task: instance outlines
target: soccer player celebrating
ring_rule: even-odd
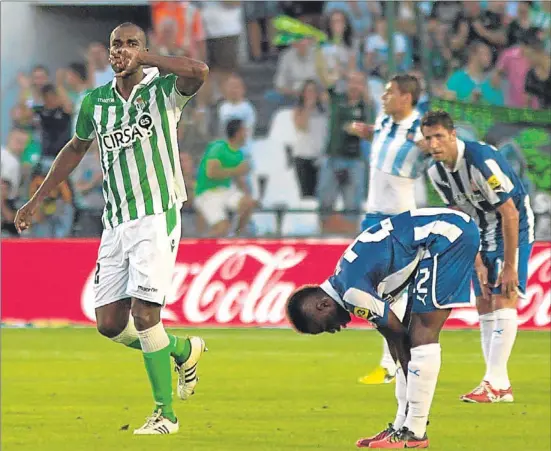
[[[521,181],[512,168],[496,148],[481,142],[465,142],[458,139],[453,122],[448,113],[440,111],[426,113],[422,123],[422,130],[435,163],[429,170],[429,177],[444,202],[451,207],[459,209],[475,218],[479,226],[481,235],[481,248],[476,260],[473,279],[480,322],[483,355],[486,363],[486,373],[480,385],[471,392],[460,397],[463,401],[477,403],[513,402],[513,394],[508,375],[507,366],[517,333],[517,297],[525,292],[526,288],[529,257],[534,239],[534,218],[529,199]]]
[[[371,437],[359,440],[356,446],[374,448],[428,448],[426,425],[441,365],[440,330],[454,307],[469,304],[472,268],[480,243],[478,227],[467,214],[449,209],[427,208],[409,211],[385,220],[365,231],[347,248],[339,262],[333,275],[322,284],[302,287],[290,296],[286,307],[288,318],[298,332],[312,334],[338,331],[350,321],[350,314],[372,321],[389,342],[391,351],[407,374],[407,379],[397,380],[398,409],[394,422],[381,432]],[[402,323],[390,308],[392,297],[412,281],[413,285],[410,320]]]
[[[390,79],[382,97],[384,113],[377,120],[374,126],[358,123],[351,124],[358,136],[372,140],[370,156],[370,175],[367,214],[362,224],[362,231],[390,216],[416,208],[415,191],[416,180],[422,175],[427,157],[425,153],[424,140],[420,128],[421,116],[416,108],[421,92],[421,85],[418,79],[412,75],[400,74]],[[403,378],[403,374],[400,374],[385,341],[382,359],[379,366],[369,374],[360,379],[360,382],[367,384],[391,383],[394,377]],[[401,320],[404,315],[407,295],[397,297],[392,309]]]
[[[186,197],[178,150],[176,126],[184,106],[202,85],[208,74],[208,67],[205,63],[184,57],[166,57],[149,53],[146,48],[146,38],[142,29],[131,23],[124,23],[114,29],[110,37],[110,60],[116,75],[112,82],[90,92],[84,99],[78,116],[75,135],[60,152],[46,178],[34,196],[16,213],[15,224],[20,232],[30,227],[33,214],[52,189],[65,180],[80,162],[95,137],[98,142],[104,179],[103,191],[106,204],[102,219],[105,228],[101,241],[94,280],[97,326],[99,333],[127,347],[141,350],[155,401],[155,411],[135,434],[171,434],[178,432],[179,424],[172,407],[171,355],[174,359],[179,376],[178,395],[185,400],[193,393],[197,380],[197,363],[205,349],[205,342],[199,336],[184,339],[167,334],[161,321],[161,309],[169,293],[180,235],[180,208]],[[159,70],[169,74],[160,77]]]

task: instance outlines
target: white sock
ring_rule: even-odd
[[[150,353],[158,351],[165,348],[170,344],[170,340],[161,321],[154,326],[150,328],[143,331],[138,331],[139,338],[141,344],[142,352],[146,353]]]
[[[394,421],[393,426],[395,430],[400,430],[403,426],[406,418],[407,398],[407,389],[406,378],[402,369],[399,366],[396,372],[396,381],[395,394],[398,406],[396,416]]]
[[[139,338],[138,332],[135,327],[134,321],[132,317],[129,317],[128,323],[123,331],[117,336],[112,338],[112,341],[128,346]]]
[[[387,343],[384,339],[383,346],[383,354],[381,360],[380,365],[388,371],[391,375],[395,374],[397,370],[397,366],[391,354]],[[402,295],[391,305],[391,309],[400,321],[402,321],[405,315],[405,311],[407,306],[407,291]]]
[[[480,328],[481,334],[481,341],[484,359],[487,367],[488,365],[489,356],[492,337],[494,327],[495,317],[494,312],[483,314],[484,315],[479,315]]]
[[[441,364],[441,348],[439,343],[424,345],[411,349],[411,358],[408,368],[407,391],[408,411],[404,426],[408,428],[417,438],[422,438],[426,431],[426,426],[430,409],[435,391]]]
[[[494,312],[495,316],[495,320],[488,362],[488,368],[485,380],[486,380],[496,389],[506,389],[510,387],[510,382],[508,377],[507,364],[516,339],[518,325],[517,322],[517,309],[505,308]]]

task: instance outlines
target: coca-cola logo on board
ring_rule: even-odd
[[[269,250],[257,244],[240,244],[221,247],[203,261],[177,261],[171,286],[167,294],[165,307],[162,314],[165,321],[186,324],[225,324],[281,326],[286,324],[284,309],[285,301],[300,282],[321,282],[327,275],[319,266],[319,262],[305,250],[284,244],[275,250]],[[525,324],[538,327],[548,327],[551,323],[551,266],[550,251],[548,247],[534,248],[528,267],[528,284],[526,295],[518,300],[519,325]],[[447,324],[454,327],[468,326],[472,327],[478,325],[478,315],[473,292],[471,307],[454,309]],[[84,314],[90,321],[95,321],[93,282],[95,269],[91,267],[89,276],[83,288],[81,302]],[[192,255],[200,255],[203,248],[199,246],[190,248],[183,246],[180,259],[191,259]],[[309,268],[309,280],[305,281],[301,278],[303,269]],[[367,326],[363,322],[355,321],[355,326]]]

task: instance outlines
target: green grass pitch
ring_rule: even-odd
[[[91,329],[2,329],[2,421],[1,442],[3,451],[81,451],[100,450],[165,451],[354,450],[356,439],[378,432],[395,414],[394,385],[363,387],[356,379],[378,362],[381,350],[380,336],[372,331],[345,331],[335,335],[308,337],[298,335],[289,330],[177,330],[178,334],[199,334],[206,339],[209,350],[200,363],[200,381],[195,395],[187,402],[174,400],[181,427],[176,436],[134,437],[131,430],[141,425],[153,406],[140,353],[109,342]],[[513,404],[477,405],[459,403],[458,396],[478,384],[483,371],[478,331],[447,331],[442,334],[443,364],[432,410],[428,432],[433,450],[504,451],[550,451],[550,334],[546,332],[520,332],[509,368],[517,402]]]

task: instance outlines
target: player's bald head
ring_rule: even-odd
[[[119,39],[125,42],[129,37],[133,37],[140,42],[143,47],[146,47],[147,41],[145,31],[139,26],[133,23],[129,22],[124,22],[116,27],[112,32],[110,38],[111,44],[114,40]]]

